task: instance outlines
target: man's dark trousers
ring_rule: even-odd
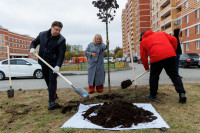
[[[179,93],[185,93],[185,92],[181,78],[178,73],[176,69],[176,57],[171,57],[157,62],[151,63],[150,79],[149,83],[150,81],[150,93],[152,96],[156,96],[157,94],[159,78],[159,76],[163,68],[164,68],[168,76],[169,76],[173,83],[178,94]]]
[[[57,83],[57,74],[52,72],[54,71],[52,70],[47,66],[46,65],[42,65],[42,70],[45,81],[48,87],[49,95],[49,102],[55,102],[56,97]]]

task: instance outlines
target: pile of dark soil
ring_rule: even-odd
[[[61,104],[61,113],[64,114],[71,111],[72,110],[78,110],[78,107],[80,103],[85,104],[89,102],[90,104],[94,102],[93,101],[101,102],[101,100],[112,100],[119,99],[123,98],[123,96],[115,94],[103,94],[105,95],[100,95],[90,98],[85,99],[82,101],[70,101],[67,103],[65,103],[65,106],[62,106]]]
[[[156,119],[158,118],[154,116],[152,112],[142,109],[144,108],[139,108],[131,103],[120,101],[115,101],[113,102],[106,102],[102,105],[97,105],[92,107],[86,111],[85,112],[83,115],[84,119],[87,119],[93,123],[97,125],[102,126],[106,128],[111,128],[115,127],[120,126],[120,128],[124,128],[131,127],[133,123],[135,125],[136,125],[140,123],[151,122]],[[96,115],[93,115],[91,116],[92,113],[96,113]]]

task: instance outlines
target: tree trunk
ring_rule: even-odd
[[[110,69],[109,65],[110,67],[109,56],[109,45],[107,42],[107,57],[108,71],[108,87],[109,91],[108,91],[110,95],[111,90],[110,81]],[[108,35],[108,23],[107,10],[106,12],[106,39],[109,40]]]

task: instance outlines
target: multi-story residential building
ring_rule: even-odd
[[[122,10],[122,18],[121,16],[122,22],[122,33],[123,47],[122,45],[123,49],[123,55],[126,56],[130,57],[130,49],[134,50],[135,49],[136,35],[136,23],[135,18],[136,20],[135,13],[135,4],[134,0],[128,0],[126,4],[125,9]],[[129,43],[130,41],[130,45]]]
[[[135,13],[136,31],[137,35],[136,44],[134,41],[134,50],[136,51],[135,55],[139,55],[139,41],[140,33],[145,30],[151,30],[155,32],[162,31],[163,31],[169,34],[173,35],[173,30],[176,28],[180,28],[182,32],[182,36],[180,38],[182,45],[181,45],[183,53],[189,53],[194,52],[199,54],[200,55],[200,21],[200,0],[150,0],[152,1],[146,0],[133,0],[131,1],[135,3]],[[122,32],[123,46],[123,54],[129,53],[127,46],[126,48],[127,42],[127,35],[126,37],[127,31],[127,23],[131,23],[126,19],[126,15],[128,5],[131,5],[129,0],[127,1],[126,7],[123,11],[122,16],[122,28],[123,34]],[[148,6],[148,2],[150,2],[150,7]],[[149,23],[147,22],[151,22],[149,27]],[[149,12],[150,10],[150,16],[149,14],[148,10]],[[150,21],[149,20],[149,15],[150,17]]]
[[[199,16],[200,0],[152,0],[151,5],[151,22],[152,30],[155,31],[163,31],[169,34],[173,35],[173,30],[176,28],[180,28],[182,32],[182,37],[180,37],[180,41],[182,42],[182,50],[184,53],[188,53],[193,52],[200,54],[199,43],[200,38],[199,35],[199,30],[200,20]]]
[[[140,33],[151,29],[150,24],[150,0],[128,0],[126,5],[122,12],[122,31],[123,49],[123,55],[130,57],[130,45],[132,50],[134,50],[133,55],[134,56],[138,56],[139,54],[139,45]],[[131,45],[128,42],[128,36],[130,36]]]
[[[0,26],[0,60],[8,59],[7,58],[7,46],[9,46],[10,58],[31,58],[29,57],[36,59],[37,58],[33,56],[33,58],[29,53],[30,43],[35,39],[27,35],[23,35],[9,31],[10,30],[3,28],[4,27]]]
[[[82,51],[83,51],[83,46],[81,45],[71,45],[71,52]]]

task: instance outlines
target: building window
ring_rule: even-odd
[[[196,34],[199,34],[199,25],[197,25],[195,26],[196,32]]]
[[[199,40],[197,40],[196,43],[196,49],[199,50]]]
[[[197,4],[199,1],[199,0],[195,0]]]
[[[188,1],[186,1],[185,4],[185,9],[188,9]]]
[[[158,3],[156,5],[158,10]]]
[[[159,26],[159,21],[157,21],[157,26]]]
[[[185,23],[188,23],[189,21],[189,16],[187,14],[185,17]]]
[[[4,52],[2,52],[2,56],[4,56]]]
[[[189,43],[187,41],[186,46],[186,51],[189,51]]]
[[[185,29],[185,36],[188,37],[189,37],[189,29]]]
[[[158,11],[157,13],[157,19],[158,17]]]
[[[197,18],[199,18],[199,10],[198,8],[195,12],[196,19]]]
[[[3,42],[5,41],[1,40],[1,44],[5,43]]]
[[[4,50],[4,47],[2,45],[1,49]]]
[[[0,38],[3,38],[3,35],[0,34]]]

